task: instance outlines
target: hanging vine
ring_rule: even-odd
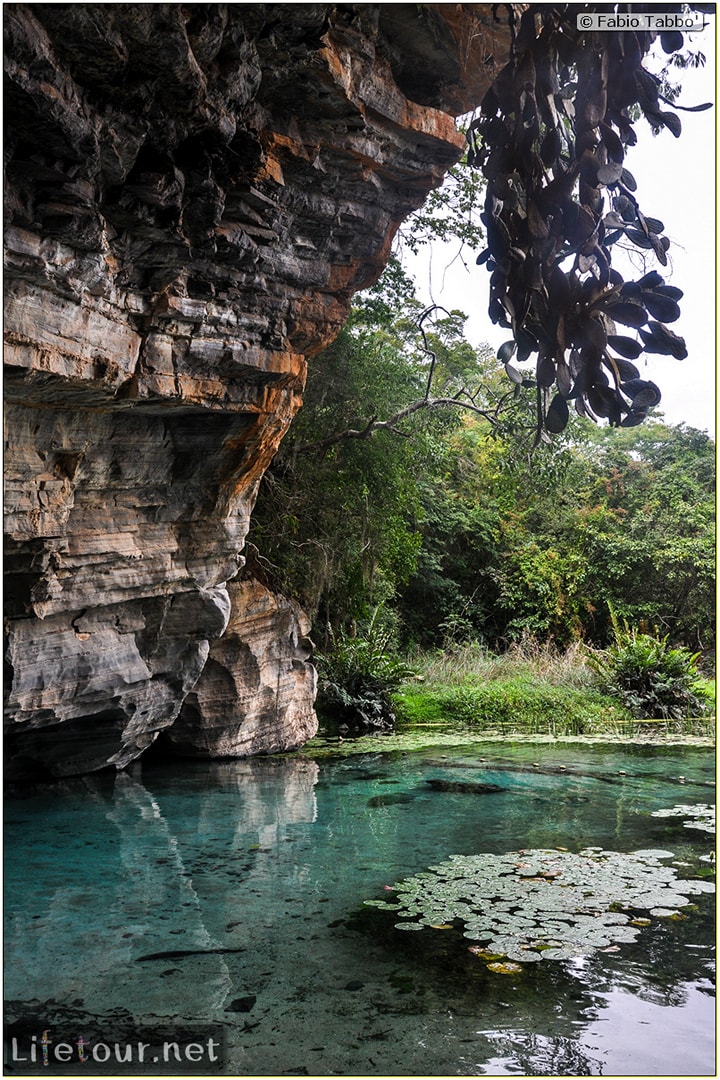
[[[494,323],[511,328],[512,336],[497,352],[518,389],[527,381],[510,360],[525,362],[536,353],[537,442],[563,430],[569,419],[569,401],[580,415],[626,427],[641,423],[661,398],[656,384],[642,377],[634,362],[643,352],[686,358],[686,342],[666,325],[679,319],[682,293],[654,269],[629,282],[611,265],[612,247],[620,240],[653,255],[665,267],[669,245],[662,221],[641,212],[636,183],[625,163],[627,149],[637,142],[635,123],[642,114],[656,131],[664,126],[677,138],[682,133],[680,117],[668,108],[660,78],[642,66],[657,34],[632,30],[596,31],[578,29],[578,15],[615,10],[615,4],[532,4],[518,17],[515,5],[494,5],[497,18],[503,6],[509,13],[513,39],[511,57],[482,100],[479,115],[468,128],[469,163],[481,169],[487,181],[484,213],[487,247],[476,260],[491,272],[489,314]],[[683,33],[670,31],[659,34],[663,52],[672,56],[684,47]],[[663,5],[666,13],[687,11],[687,4]],[[633,14],[652,10],[652,5],[632,4]],[[694,4],[692,10],[709,12],[716,5]]]

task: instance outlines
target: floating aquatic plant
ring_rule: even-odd
[[[683,822],[685,828],[695,829],[714,834],[716,830],[716,817],[715,806],[702,803],[690,805],[679,804],[671,808],[654,811],[651,816],[658,817],[681,817],[689,819]]]
[[[515,974],[522,971],[522,967],[521,965],[511,961],[507,961],[505,962],[492,962],[487,965],[488,969],[496,973],[503,974]]]
[[[400,921],[395,924],[399,930],[420,930],[457,921],[463,925],[465,938],[482,944],[469,949],[485,960],[524,963],[550,959],[566,959],[603,949],[613,951],[617,943],[632,942],[650,920],[637,918],[640,911],[661,918],[675,917],[690,903],[689,894],[714,891],[713,884],[699,880],[679,880],[675,869],[662,863],[674,853],[661,850],[641,850],[626,854],[590,847],[576,854],[561,850],[524,850],[503,854],[457,855],[395,885],[396,903],[369,899],[365,904],[399,914]]]

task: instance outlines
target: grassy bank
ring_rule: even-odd
[[[579,646],[560,653],[546,647],[531,645],[516,646],[502,655],[495,655],[474,644],[453,651],[419,657],[416,663],[418,675],[404,684],[393,696],[398,731],[449,724],[476,734],[500,735],[535,734],[560,736],[575,735],[693,735],[713,737],[715,732],[715,715],[680,719],[637,719],[614,698],[600,692],[587,661],[587,652]],[[714,683],[705,679],[707,692],[714,696]]]

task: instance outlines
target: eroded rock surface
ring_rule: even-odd
[[[188,749],[247,752],[301,744],[311,729],[313,676],[295,674],[296,707],[269,701],[271,641],[262,660],[249,640],[243,644],[265,670],[253,705],[245,680],[226,668],[240,708],[251,711],[258,742],[220,732],[211,667],[188,699],[207,663],[230,618],[231,598],[245,605],[247,588],[226,585],[236,576],[258,483],[301,401],[306,361],[339,332],[353,293],[378,278],[398,225],[440,181],[463,147],[452,117],[476,103],[507,46],[505,27],[493,21],[489,5],[258,4],[9,4],[5,6],[6,220],[5,310],[7,639],[6,718],[10,763],[63,776],[130,762],[182,713],[176,735]],[[260,624],[233,611],[234,638]],[[210,709],[193,744],[193,710]]]
[[[289,750],[313,736],[318,728],[313,706],[316,687],[315,670],[309,662],[313,647],[309,637],[310,621],[296,605],[251,577],[230,583],[228,589],[233,614],[224,635],[213,643],[200,678],[185,699],[178,718],[168,731],[170,743],[182,753],[213,757],[232,757]]]

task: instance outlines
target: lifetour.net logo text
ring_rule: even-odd
[[[5,1042],[5,1066],[14,1073],[38,1075],[60,1073],[79,1075],[96,1073],[120,1075],[124,1072],[132,1074],[189,1073],[212,1073],[222,1071],[223,1043],[221,1030],[198,1033],[189,1038],[161,1038],[154,1032],[132,1038],[95,1037],[88,1038],[80,1034],[65,1037],[49,1027],[36,1034],[28,1035],[7,1034]]]
[[[612,12],[603,13],[582,13],[577,16],[577,26],[578,30],[608,31],[628,30],[658,32],[677,30],[683,32],[694,32],[703,30],[708,23],[702,13],[689,11],[684,13],[662,12],[654,13]]]

